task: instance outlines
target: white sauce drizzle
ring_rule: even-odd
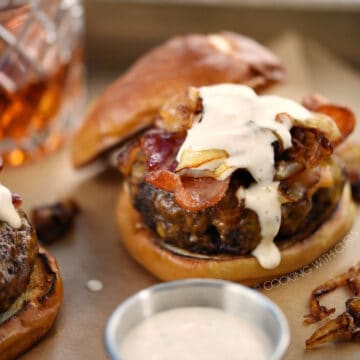
[[[279,205],[278,194],[278,182],[270,182],[266,184],[265,183],[255,184],[246,189],[240,188],[236,194],[239,199],[245,199],[245,207],[253,210],[257,213],[261,228],[261,243],[254,249],[252,253],[263,267],[269,269],[277,267],[281,260],[280,252],[273,241],[279,230],[281,217],[281,205]]]
[[[20,228],[22,223],[19,215],[12,201],[12,195],[9,189],[1,184],[0,185],[0,221],[3,221],[7,223],[12,227],[16,229]]]
[[[219,309],[200,307],[189,307],[169,310],[159,313],[143,321],[138,325],[123,339],[119,339],[119,349],[122,359],[127,360],[151,359],[162,360],[216,360],[221,359],[244,360],[264,360],[270,358],[271,346],[269,339],[260,329],[248,321]]]
[[[257,182],[247,189],[238,189],[237,196],[239,201],[243,199],[247,208],[256,212],[261,226],[261,242],[252,252],[262,266],[269,269],[278,266],[281,260],[280,252],[273,241],[279,230],[281,219],[281,206],[278,196],[278,183],[273,181],[275,171],[273,142],[280,139],[285,149],[291,147],[290,123],[274,121],[279,113],[286,113],[299,121],[303,121],[311,117],[312,113],[299,104],[289,99],[273,96],[259,96],[249,87],[241,85],[225,84],[198,88],[203,105],[203,115],[201,121],[194,124],[187,134],[185,141],[179,151],[177,159],[180,162],[183,151],[197,151],[213,149],[225,150],[229,156],[225,159],[205,163],[193,170],[207,170],[212,171],[222,163],[229,167],[218,179],[224,179],[237,169],[241,168],[247,169]]]

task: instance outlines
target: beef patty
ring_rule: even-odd
[[[136,181],[141,177],[137,168],[137,174],[129,181],[131,194],[134,206],[140,213],[145,224],[156,233],[159,240],[182,249],[201,254],[227,254],[242,255],[249,254],[258,244],[261,238],[260,234],[261,230],[257,215],[254,211],[245,208],[244,203],[237,200],[236,193],[240,185],[246,186],[250,179],[242,170],[233,174],[229,187],[223,199],[214,206],[195,212],[181,208],[175,201],[171,193],[158,189],[143,181]],[[329,163],[333,183],[331,187],[319,187],[312,193],[304,192],[299,199],[282,204],[282,210],[281,226],[275,241],[281,249],[293,242],[301,240],[311,234],[335,209],[340,199],[345,182],[346,177],[340,165],[333,158]],[[298,185],[295,180],[284,192],[296,192]],[[280,182],[280,187],[285,187],[285,182]]]
[[[35,234],[25,214],[21,211],[19,211],[23,225],[18,229],[13,228],[5,222],[0,222],[0,312],[6,311],[17,297],[24,292],[28,284],[38,250],[38,246]]]

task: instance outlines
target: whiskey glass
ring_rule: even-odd
[[[0,154],[4,162],[13,166],[18,166],[35,159],[58,148],[77,121],[84,104],[84,77],[82,44],[83,26],[83,8],[81,0],[0,0]]]

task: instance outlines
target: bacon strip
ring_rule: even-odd
[[[147,132],[143,135],[141,142],[141,148],[147,159],[147,167],[148,171],[152,171],[157,170],[162,168],[171,169],[175,170],[176,166],[175,161],[175,157],[181,145],[185,139],[187,133],[183,132],[171,133],[161,130],[154,129]]]
[[[321,113],[327,115],[333,119],[338,127],[341,134],[342,134],[342,138],[337,142],[332,145],[337,145],[343,141],[354,129],[356,120],[354,115],[352,111],[347,108],[343,106],[338,105],[329,103],[326,99],[318,95],[312,95],[303,99],[302,103],[305,107],[311,111]]]
[[[178,204],[180,206],[191,211],[197,211],[202,210],[208,207],[213,206],[221,200],[225,194],[229,184],[230,178],[222,181],[207,177],[198,178],[186,177],[181,178],[179,175],[167,170],[162,169],[147,174],[145,180],[149,183],[158,188],[165,191],[172,192],[174,195],[174,199]]]
[[[318,107],[318,112],[327,115],[333,119],[337,125],[342,135],[342,139],[338,143],[342,142],[354,129],[355,125],[355,117],[352,111],[345,107],[340,106],[331,104],[326,104]]]
[[[208,177],[202,177],[198,178],[182,176],[173,172],[176,167],[175,155],[185,138],[185,132],[175,133],[168,133],[161,130],[152,130],[143,135],[142,142],[142,149],[147,159],[147,168],[148,172],[144,180],[160,189],[170,192],[174,194],[174,199],[177,203],[181,207],[191,211],[198,211],[214,205],[222,199],[228,187],[230,180],[221,181]]]

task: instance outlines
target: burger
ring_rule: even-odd
[[[118,197],[117,219],[123,242],[132,256],[159,278],[166,280],[190,277],[203,277],[220,278],[252,284],[295,270],[311,262],[335,245],[348,231],[355,216],[346,174],[340,162],[332,154],[334,147],[342,141],[347,134],[336,122],[353,123],[353,116],[347,109],[325,103],[311,111],[291,100],[274,96],[259,96],[247,86],[227,84],[190,88],[186,95],[177,97],[164,105],[155,126],[125,146],[118,159],[119,168],[126,179]]]
[[[219,278],[253,284],[295,270],[319,257],[337,243],[351,227],[355,213],[345,171],[333,151],[352,131],[355,121],[351,111],[317,96],[306,98],[302,105],[289,99],[273,96],[259,96],[256,92],[284,78],[284,71],[278,60],[268,51],[251,40],[232,33],[223,33],[216,35],[191,35],[174,39],[146,55],[102,95],[90,112],[74,140],[74,165],[81,166],[122,143],[115,162],[125,178],[118,197],[116,216],[123,244],[135,259],[158,278],[165,280],[194,277]],[[159,60],[167,50],[171,54],[166,64]],[[232,66],[220,66],[226,62]]]
[[[21,199],[19,195],[11,192],[4,186],[0,185],[1,208],[0,213],[0,356],[2,360],[14,359],[40,340],[50,329],[58,313],[62,300],[62,283],[57,264],[54,258],[44,249],[39,247],[35,233],[24,212],[20,209]]]

